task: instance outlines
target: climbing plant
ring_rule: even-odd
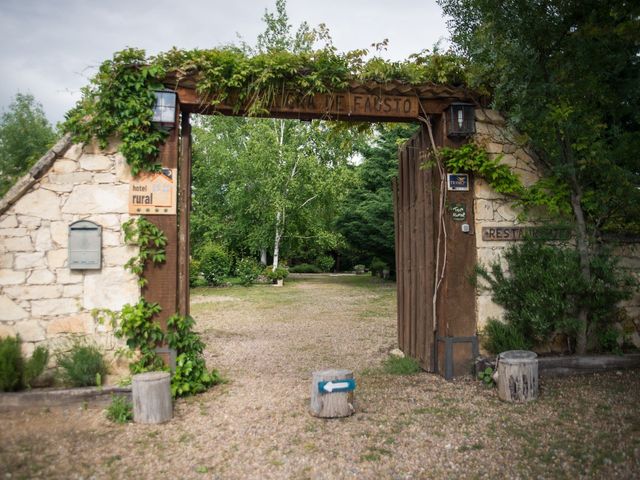
[[[213,49],[180,50],[176,49],[147,58],[145,51],[131,48],[115,53],[112,59],[105,61],[91,81],[82,91],[82,98],[66,116],[64,129],[74,134],[78,141],[89,141],[95,137],[104,147],[111,136],[118,137],[121,142],[120,150],[130,165],[134,176],[143,171],[153,171],[159,168],[156,161],[160,146],[167,134],[152,124],[154,91],[170,86],[167,79],[171,71],[178,77],[193,74],[197,80],[197,91],[213,105],[225,103],[237,111],[243,110],[249,115],[267,114],[274,98],[284,92],[302,97],[323,93],[344,91],[352,80],[381,82],[398,81],[413,85],[430,82],[460,85],[465,82],[465,66],[460,57],[452,53],[426,50],[401,62],[391,62],[376,56],[365,61],[368,51],[363,49],[340,54],[329,42],[324,48],[316,50],[304,50],[294,53],[285,49],[273,49],[253,54],[242,48],[232,46]]]
[[[154,263],[163,263],[166,259],[166,250],[167,238],[163,231],[144,217],[139,217],[136,219],[130,219],[122,225],[125,241],[129,244],[139,246],[138,254],[127,261],[124,267],[130,271],[138,277],[138,284],[142,287],[149,283],[143,274],[146,263],[150,260]]]

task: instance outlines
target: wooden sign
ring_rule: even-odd
[[[484,241],[519,241],[523,240],[527,237],[542,240],[567,240],[571,238],[572,232],[570,228],[564,227],[499,227],[482,227],[482,237]]]
[[[450,205],[449,209],[452,215],[452,219],[455,221],[462,221],[466,220],[466,205],[463,203],[454,203]]]
[[[163,168],[161,172],[155,173],[143,173],[131,181],[129,192],[129,214],[175,215],[177,212],[177,169],[173,169]]]

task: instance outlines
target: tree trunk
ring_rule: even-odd
[[[169,372],[149,372],[135,375],[132,377],[132,391],[134,422],[141,423],[154,424],[168,422],[172,417],[172,404],[170,384],[170,376]]]
[[[279,260],[279,256],[280,244],[282,236],[282,232],[284,227],[284,216],[282,212],[278,211],[276,215],[276,225],[274,242],[273,263],[273,271],[275,272],[278,266]]]
[[[581,203],[582,192],[575,181],[571,197],[571,203],[576,221],[576,244],[579,256],[581,274],[584,281],[588,286],[591,282],[590,255],[589,242],[584,214]],[[578,317],[579,325],[576,340],[576,353],[579,355],[585,355],[587,348],[588,314],[588,310],[585,306],[581,304],[578,310]]]
[[[266,248],[262,248],[261,250],[260,263],[265,266],[267,265],[267,252]]]

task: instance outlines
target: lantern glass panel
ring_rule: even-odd
[[[176,96],[175,92],[167,91],[156,91],[155,94],[156,98],[156,102],[154,106],[154,114],[152,120],[155,123],[166,125],[173,125],[175,122]]]
[[[448,136],[460,136],[462,137],[472,135],[475,131],[474,107],[471,104],[455,103],[450,106],[450,110],[449,112],[450,118]]]

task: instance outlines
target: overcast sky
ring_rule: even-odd
[[[59,122],[79,98],[79,90],[95,72],[96,67],[115,52],[126,47],[144,48],[149,55],[174,47],[183,48],[209,48],[236,42],[238,33],[251,45],[263,28],[262,17],[266,9],[275,10],[275,0],[185,0],[181,2],[164,0],[0,0],[0,28],[4,40],[0,45],[0,64],[3,72],[0,87],[0,109],[5,111],[17,92],[32,93],[42,105],[51,122]],[[324,22],[329,27],[336,47],[342,51],[369,47],[371,43],[389,39],[389,47],[384,56],[397,61],[447,38],[445,20],[434,0],[288,0],[289,21],[294,27],[306,20],[312,27]]]

